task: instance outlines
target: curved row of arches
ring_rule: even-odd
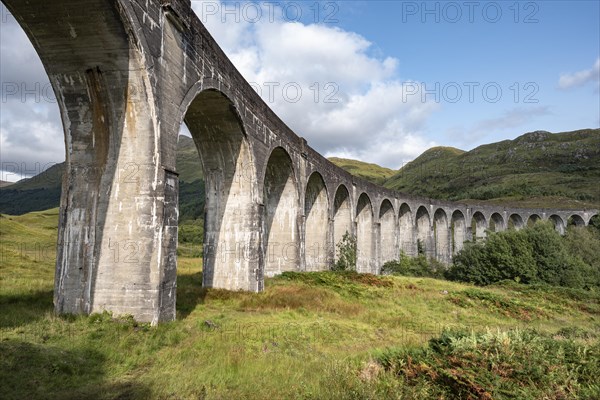
[[[203,166],[206,183],[204,285],[217,287],[262,290],[263,276],[273,276],[286,271],[317,271],[329,269],[339,256],[337,246],[346,234],[355,238],[357,249],[356,269],[360,273],[378,273],[385,262],[398,259],[401,251],[410,256],[422,254],[448,264],[454,254],[462,249],[465,242],[485,240],[487,233],[509,229],[519,229],[543,219],[552,220],[558,232],[563,233],[568,224],[585,225],[585,220],[577,213],[570,216],[501,211],[442,203],[438,206],[413,200],[403,201],[399,198],[387,198],[380,191],[373,195],[350,184],[325,178],[316,167],[296,161],[284,147],[275,145],[270,148],[265,167],[258,166],[241,118],[228,98],[217,90],[204,90],[196,96],[187,109],[185,121],[195,141]]]

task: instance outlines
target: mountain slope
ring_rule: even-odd
[[[395,171],[378,165],[355,160],[332,157],[328,160],[337,166],[347,171],[353,175],[359,177],[377,184],[382,185],[397,172]]]
[[[468,152],[447,148],[432,148],[404,167],[385,183],[386,187],[408,193],[441,199],[456,200],[474,199],[499,203],[509,203],[524,206],[559,207],[597,207],[600,202],[600,129],[588,129],[554,134],[540,131],[525,134],[515,139],[481,146]]]
[[[329,160],[356,176],[402,192],[434,198],[452,200],[470,200],[526,207],[571,208],[600,208],[600,129],[586,129],[577,131],[553,134],[541,131],[525,134],[515,139],[481,146],[468,152],[449,147],[437,147],[430,149],[398,171],[359,161],[335,158]],[[60,163],[35,177],[0,189],[0,213],[18,214],[58,207],[64,163]],[[182,220],[202,218],[204,205],[204,188],[201,162],[192,139],[181,135],[178,143],[177,168],[180,174],[180,213]]]

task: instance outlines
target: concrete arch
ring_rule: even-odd
[[[356,218],[356,222],[357,258],[357,271],[364,273],[375,273],[375,252],[373,228],[373,210],[371,201],[369,197],[366,193],[362,193],[357,201]]]
[[[2,0],[27,35],[40,58],[53,88],[63,125],[66,159],[61,198],[54,303],[56,313],[85,314],[109,310],[117,314],[134,314],[139,321],[156,323],[175,318],[177,224],[177,176],[161,162],[168,157],[155,150],[160,147],[160,129],[154,101],[156,93],[151,83],[151,62],[144,56],[150,52],[130,2],[92,0],[84,2]],[[133,177],[127,182],[122,181],[118,175],[131,172]],[[127,257],[115,255],[130,249],[133,256]]]
[[[515,213],[510,215],[508,221],[508,229],[513,229],[518,230],[522,229],[525,225],[523,219],[520,215]]]
[[[299,266],[299,251],[298,208],[298,192],[291,159],[287,152],[281,147],[277,147],[272,152],[268,160],[265,173],[263,194],[265,211],[264,224],[264,274],[270,277],[283,272],[298,270]]]
[[[485,217],[482,212],[477,211],[473,215],[471,219],[471,230],[474,243],[475,242],[486,239],[487,222]]]
[[[527,226],[530,227],[534,226],[537,222],[541,221],[541,217],[539,215],[535,214],[531,214],[528,218],[527,222]]]
[[[467,239],[467,234],[466,219],[464,215],[459,209],[453,212],[451,221],[452,235],[452,253],[455,254],[464,248],[464,243]]]
[[[243,125],[230,100],[221,92],[214,90],[207,90],[198,94],[187,110],[184,120],[193,138],[202,163],[204,174],[206,199],[205,214],[203,276],[203,286],[230,289],[259,290],[259,281],[254,273],[254,264],[259,254],[253,254],[258,244],[258,237],[251,222],[256,210],[253,199],[257,189],[253,159]]]
[[[499,213],[494,213],[490,216],[489,229],[490,231],[497,232],[502,232],[502,231],[506,230],[506,225],[503,216]]]
[[[425,206],[420,206],[416,212],[416,223],[417,245],[418,254],[422,254],[428,257],[432,257],[435,253],[433,248],[432,231],[432,226],[431,221],[428,210]]]
[[[558,215],[554,214],[549,217],[549,219],[553,224],[555,229],[560,235],[564,235],[566,230],[566,224],[562,217]]]
[[[380,252],[380,265],[382,265],[386,262],[398,259],[398,250],[396,238],[396,223],[395,212],[392,203],[386,199],[381,203],[379,215],[379,240],[378,240]]]
[[[335,249],[335,254],[334,258],[336,262],[339,257],[339,251],[338,244],[340,244],[345,234],[352,236],[354,236],[352,226],[353,228],[352,208],[350,196],[348,189],[343,185],[339,185],[335,194],[333,208],[333,238]]]
[[[586,225],[584,220],[581,216],[577,214],[574,214],[570,216],[568,220],[567,225],[570,226],[582,227]]]
[[[399,243],[401,251],[410,256],[415,256],[417,253],[415,235],[414,236],[415,226],[413,222],[412,212],[410,207],[406,202],[400,205],[398,221],[399,227]]]
[[[433,224],[435,244],[435,255],[437,260],[444,263],[449,263],[451,259],[451,245],[450,228],[446,212],[439,207],[434,214],[434,224]]]
[[[307,184],[305,194],[305,208],[304,212],[305,218],[304,243],[306,271],[320,271],[328,269],[329,253],[329,198],[324,180],[320,173],[314,172],[310,177]]]

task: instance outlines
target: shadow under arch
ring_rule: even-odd
[[[434,252],[432,240],[432,226],[430,217],[429,212],[425,206],[421,206],[417,209],[416,216],[417,249],[418,254],[422,254],[428,257],[433,257],[435,253]]]
[[[356,216],[356,238],[357,250],[356,271],[362,273],[376,273],[375,268],[375,259],[374,261],[375,251],[373,229],[373,209],[371,201],[369,197],[366,193],[362,193],[357,201]]]
[[[413,222],[412,211],[410,207],[407,203],[404,203],[400,206],[398,219],[400,250],[410,256],[417,256],[416,242],[414,232],[414,226]]]
[[[299,205],[298,185],[295,178],[292,161],[287,151],[281,147],[277,147],[271,151],[265,170],[263,192],[264,216],[263,240],[264,246],[264,272],[266,276],[271,277],[286,271],[299,271],[300,252],[299,245],[299,229],[298,225]]]
[[[308,181],[305,191],[305,233],[304,242],[306,271],[318,271],[327,270],[330,251],[329,236],[329,198],[326,186],[322,176],[317,172],[313,172]]]
[[[527,227],[531,227],[535,225],[537,222],[541,221],[541,217],[539,215],[535,214],[531,214],[528,219],[527,222]]]
[[[338,244],[342,242],[344,235],[348,234],[349,236],[353,236],[352,221],[352,206],[349,191],[345,185],[341,184],[338,187],[335,194],[333,208],[333,244],[335,248],[334,262],[338,260],[339,254]]]
[[[471,227],[473,242],[476,242],[485,239],[486,237],[487,222],[485,217],[482,212],[477,211],[473,215],[471,221]]]
[[[387,262],[398,259],[398,251],[396,241],[396,222],[395,211],[391,202],[387,199],[382,201],[380,208],[379,217],[380,228],[379,231],[379,241],[381,262],[379,263],[382,265]]]
[[[560,235],[564,235],[566,229],[566,225],[564,220],[558,215],[552,214],[549,218],[549,219],[553,224],[555,229]]]
[[[433,225],[435,244],[435,255],[437,260],[444,263],[449,263],[451,256],[450,246],[449,225],[447,215],[443,209],[439,208],[434,214],[434,227]]]
[[[242,121],[233,104],[223,93],[214,89],[208,89],[198,93],[190,104],[185,114],[184,121],[192,136],[201,160],[205,180],[204,245],[203,272],[203,286],[233,290],[245,290],[256,291],[262,289],[262,276],[258,268],[259,260],[255,251],[259,239],[256,228],[253,222],[256,210],[253,200],[257,185],[253,158]]]
[[[495,232],[501,232],[505,230],[506,230],[506,225],[504,219],[501,214],[497,213],[493,213],[490,217],[489,228],[490,231]]]
[[[518,214],[511,214],[508,219],[507,229],[512,229],[519,230],[523,228],[525,224],[524,223],[523,218]]]
[[[457,210],[453,212],[451,219],[452,233],[452,255],[457,253],[464,248],[464,244],[467,239],[466,219],[464,215],[461,210]]]

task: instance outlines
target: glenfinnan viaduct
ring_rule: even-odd
[[[156,323],[175,319],[178,212],[178,175],[176,171],[176,150],[179,130],[184,121],[193,135],[202,163],[206,181],[205,249],[203,285],[234,290],[262,291],[265,277],[289,270],[314,271],[327,269],[335,259],[335,245],[347,230],[358,239],[358,271],[378,273],[384,261],[398,258],[400,251],[415,255],[419,240],[425,253],[447,263],[465,241],[484,237],[486,229],[498,231],[513,226],[517,228],[537,219],[550,219],[561,232],[569,219],[584,226],[597,211],[575,211],[512,209],[452,203],[411,196],[391,191],[354,177],[329,162],[286,126],[246,82],[192,11],[190,0],[2,0],[29,36],[44,65],[58,100],[65,132],[67,167],[62,190],[55,287],[55,308],[58,313],[87,313],[109,310],[117,314],[131,314],[138,320]]]

